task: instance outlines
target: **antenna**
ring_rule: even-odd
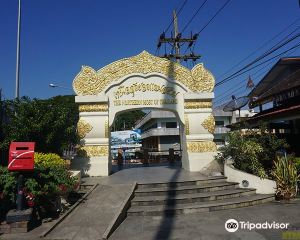
[[[245,96],[237,98],[233,95],[232,96],[232,100],[226,104],[223,108],[223,111],[230,112],[232,112],[236,110],[239,110],[239,119],[240,117],[240,109],[246,105],[248,103],[249,99],[247,96]]]

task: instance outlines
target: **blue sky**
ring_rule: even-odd
[[[71,83],[83,64],[98,69],[118,59],[135,55],[145,49],[155,55],[157,38],[170,22],[172,17],[172,10],[181,5],[185,0],[153,0],[149,1],[143,0],[122,1],[113,0],[107,1],[93,0],[22,0],[21,68],[20,77],[20,95],[41,98],[47,98],[55,95],[72,93],[72,90],[48,88],[48,83],[56,83],[71,88]],[[201,61],[214,74],[217,82],[225,78],[220,76],[238,62],[286,27],[300,17],[300,10],[298,0],[232,0],[227,6],[201,34],[195,48],[195,52],[202,55]],[[0,0],[0,86],[3,90],[4,97],[9,99],[14,97],[15,79],[16,45],[17,23],[17,0]],[[206,4],[184,33],[184,35],[199,31],[202,27],[226,0],[208,0]],[[230,94],[230,89],[241,88],[236,92],[237,96],[246,94],[244,86],[248,77],[248,73],[215,89],[216,95],[221,101],[226,92]],[[179,16],[179,31],[183,27],[203,1],[189,0],[186,4]],[[273,65],[270,64],[252,77],[255,82],[259,81],[263,74]],[[300,20],[275,40],[274,44],[300,24]],[[243,63],[241,67],[273,45],[270,43],[263,49]],[[300,55],[298,49],[290,55]],[[249,72],[253,75],[259,68]],[[296,39],[290,46],[300,41]]]

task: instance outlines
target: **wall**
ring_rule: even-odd
[[[256,176],[236,169],[230,164],[225,163],[227,164],[224,164],[224,174],[229,182],[237,182],[239,183],[239,187],[244,188],[242,184],[242,180],[246,180],[250,183],[248,188],[255,188],[257,193],[262,194],[271,194],[275,193],[276,183],[276,182],[271,180],[265,179],[260,179],[260,178]]]

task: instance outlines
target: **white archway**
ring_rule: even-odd
[[[214,121],[212,114],[212,104],[214,79],[211,73],[204,68],[202,64],[198,64],[191,70],[171,61],[156,57],[144,51],[139,55],[117,61],[97,71],[89,67],[83,66],[80,72],[73,81],[73,88],[77,95],[75,101],[79,104],[80,118],[78,124],[78,129],[82,145],[79,156],[74,160],[75,166],[90,176],[106,176],[110,174],[111,164],[109,157],[109,127],[113,122],[117,113],[134,109],[152,108],[172,111],[177,115],[184,129],[181,136],[183,149],[183,168],[189,171],[199,171],[204,170],[212,164],[214,155],[216,151],[216,146],[213,141]]]

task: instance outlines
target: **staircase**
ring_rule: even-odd
[[[161,183],[156,183],[138,184],[131,202],[131,206],[128,210],[128,216],[152,216],[173,215],[190,213],[216,211],[219,210],[230,209],[255,205],[271,201],[275,198],[273,195],[256,194],[256,190],[247,188],[247,189],[238,187],[238,183],[230,182],[226,182],[226,177],[211,177],[201,180],[197,180],[177,182]]]

